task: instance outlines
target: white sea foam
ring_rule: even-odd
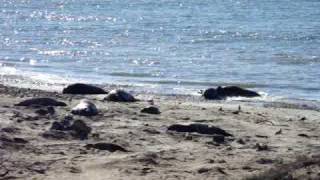
[[[34,59],[30,59],[29,62],[30,65],[33,66],[37,65],[38,61]]]
[[[246,97],[229,97],[228,96],[227,101],[258,101],[269,102],[273,102],[281,99],[284,97],[278,96],[270,96],[267,92],[263,92],[261,91],[257,93],[261,94],[260,95],[260,97],[254,97],[250,98]]]
[[[41,73],[24,71],[16,69],[15,67],[1,67],[0,65],[0,83],[11,86],[15,86],[19,87],[28,88],[39,89],[53,91],[60,91],[65,84],[69,84],[77,81],[74,79],[62,77],[57,75]]]
[[[43,51],[38,51],[38,54],[44,55],[55,56],[61,56],[67,53],[63,50],[45,50]]]

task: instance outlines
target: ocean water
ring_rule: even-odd
[[[22,86],[55,88],[73,82],[86,82],[98,84],[114,84],[134,86],[146,91],[168,94],[195,94],[198,90],[221,85],[238,85],[266,93],[270,96],[303,99],[320,100],[320,0],[314,0],[203,0],[199,1],[193,0],[74,0],[1,0],[0,7],[0,83]]]

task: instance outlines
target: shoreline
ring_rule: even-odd
[[[200,86],[192,86],[184,85],[180,86],[156,87],[163,85],[161,84],[145,84],[137,82],[126,82],[116,83],[112,81],[110,83],[100,82],[92,82],[89,80],[70,78],[56,77],[56,75],[52,75],[40,73],[36,73],[36,74],[30,77],[23,75],[0,75],[0,84],[3,84],[7,86],[11,86],[19,88],[24,88],[39,89],[45,91],[53,91],[60,92],[66,86],[70,84],[77,83],[92,84],[99,87],[106,89],[124,88],[135,93],[142,94],[149,94],[159,96],[196,96],[200,95],[199,91],[204,90],[211,87],[226,86],[238,86],[244,88],[248,88],[260,93],[262,97],[254,99],[260,102],[266,101],[267,102],[272,102],[274,101],[295,103],[306,102],[310,102],[316,105],[320,111],[320,100],[316,97],[300,96],[302,95],[296,97],[277,93],[273,94],[270,89],[262,89],[259,87],[267,87],[260,85],[256,85],[248,83],[201,83]],[[252,101],[252,99],[238,98],[232,98],[231,101]],[[175,81],[178,82],[171,85],[178,85],[180,81]],[[175,82],[174,80],[169,82]]]
[[[319,135],[320,125],[320,111],[293,107],[270,106],[251,104],[247,102],[203,101],[198,98],[182,96],[161,96],[153,94],[135,94],[141,101],[130,103],[103,102],[104,95],[66,95],[61,93],[4,86],[0,84],[0,110],[1,114],[0,127],[0,153],[1,157],[0,176],[5,179],[122,179],[126,178],[135,179],[244,179],[261,175],[270,169],[296,162],[297,157],[302,156],[313,159],[319,155],[320,139]],[[71,109],[83,98],[87,98],[95,104],[100,112],[97,116],[87,117],[72,115],[73,119],[83,121],[93,129],[87,140],[71,139],[65,138],[57,139],[44,137],[43,133],[47,132],[55,121],[60,121],[70,114]],[[224,143],[218,143],[214,141],[214,136],[195,133],[180,133],[168,131],[169,125],[180,124],[188,125],[194,123],[218,127],[232,134],[233,138],[226,138]],[[66,103],[67,107],[54,107],[54,113],[43,115],[37,113],[42,107],[18,107],[13,105],[23,100],[35,97],[49,97]],[[291,170],[289,173],[295,177],[310,177],[319,178],[320,163]],[[129,152],[113,152],[84,148],[87,144],[101,142],[114,143],[125,148]],[[159,115],[142,113],[141,109],[150,106],[150,98],[161,111]]]
[[[210,102],[226,104],[239,104],[256,106],[281,108],[298,109],[313,110],[320,111],[320,101],[316,100],[304,99],[297,99],[281,97],[273,97],[268,95],[263,92],[258,92],[262,97],[250,98],[240,97],[228,98],[225,100],[220,100],[211,101],[206,100],[201,96],[200,92],[195,92],[191,94],[186,94],[164,93],[158,93],[154,92],[146,91],[142,88],[138,86],[128,85],[104,84],[91,84],[104,89],[108,91],[115,89],[123,89],[127,90],[132,93],[137,95],[141,98],[146,99],[155,97],[160,98],[164,100],[166,99],[173,100],[177,100],[177,99],[195,102]],[[4,86],[16,89],[22,89],[26,90],[35,91],[49,92],[57,94],[61,94],[63,88],[72,83],[66,84],[60,84],[58,88],[50,89],[51,85],[46,88],[33,87],[25,87],[6,85],[0,83],[0,86]]]

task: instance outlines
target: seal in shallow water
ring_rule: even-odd
[[[243,97],[259,97],[260,95],[256,92],[238,87],[236,86],[231,86],[223,87],[219,86],[217,89],[211,88],[208,89],[204,91],[203,95],[205,99],[212,100],[222,100],[227,98],[228,97],[238,97],[236,96]]]

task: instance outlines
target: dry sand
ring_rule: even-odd
[[[246,179],[255,175],[266,175],[276,173],[287,164],[299,162],[308,159],[313,160],[319,158],[320,142],[320,111],[310,110],[265,107],[259,107],[238,102],[232,103],[198,100],[193,100],[199,98],[167,97],[152,95],[145,96],[136,95],[143,100],[133,103],[102,102],[103,95],[75,96],[37,90],[0,86],[0,179],[92,179],[96,180],[115,179],[228,179]],[[85,97],[93,101],[100,111],[97,116],[89,117],[73,116],[74,119],[80,119],[84,121],[93,129],[87,140],[81,140],[72,138],[60,139],[45,138],[41,135],[51,127],[52,122],[62,120],[78,102]],[[166,131],[169,126],[176,123],[183,124],[199,123],[220,127],[235,136],[227,139],[225,143],[214,143],[212,135],[203,135],[195,133],[178,133]],[[40,115],[34,112],[40,108],[22,107],[13,106],[14,104],[32,97],[50,97],[67,103],[67,107],[55,107],[55,113],[51,115]],[[288,172],[287,178],[303,179],[307,178],[320,179],[319,163],[304,163],[301,167],[296,166]],[[84,148],[86,144],[98,142],[114,143],[128,150],[130,152],[112,152],[101,150]],[[149,98],[152,98],[155,106],[159,107],[161,114],[157,115],[141,113],[141,109],[150,105]],[[237,110],[241,104],[241,111]]]

